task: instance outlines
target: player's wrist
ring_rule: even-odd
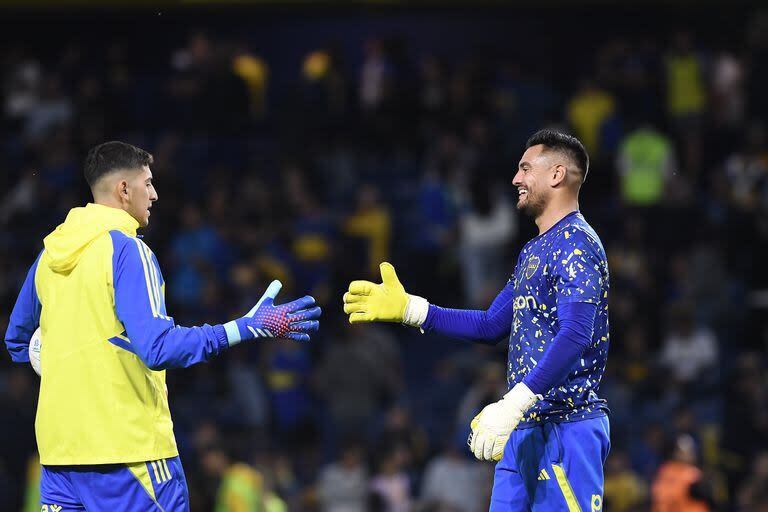
[[[227,322],[223,326],[227,339],[228,344],[230,347],[240,343],[240,342],[248,340],[253,338],[249,330],[246,325],[247,320],[246,316],[241,318]]]
[[[415,295],[407,294],[407,300],[402,322],[403,324],[415,327],[421,327],[426,320],[429,309],[429,303],[425,298]]]
[[[218,353],[222,352],[230,347],[229,339],[227,334],[226,329],[224,324],[218,324],[213,326],[213,331],[216,338],[218,349]]]
[[[543,399],[543,397],[534,393],[525,383],[519,382],[507,393],[503,396],[502,401],[506,408],[524,413],[534,405],[539,400]]]

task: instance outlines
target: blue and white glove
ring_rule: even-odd
[[[321,308],[315,305],[315,299],[309,295],[288,303],[280,305],[274,305],[274,299],[282,287],[282,283],[276,279],[269,286],[266,291],[254,307],[243,317],[224,324],[228,342],[230,347],[245,340],[265,337],[290,339],[298,341],[310,341],[309,333],[318,331],[319,326],[319,318],[321,314]]]

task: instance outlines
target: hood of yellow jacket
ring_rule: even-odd
[[[84,207],[77,207],[70,210],[64,222],[44,239],[44,246],[49,259],[49,266],[54,272],[67,274],[76,267],[85,249],[97,238],[103,234],[113,230],[118,230],[130,236],[135,236],[140,223],[124,210],[93,203],[89,203]]]

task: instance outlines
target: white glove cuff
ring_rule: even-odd
[[[224,324],[223,326],[225,330],[229,346],[231,347],[241,342],[241,337],[237,323],[233,320]]]
[[[534,405],[539,400],[544,398],[540,395],[535,394],[522,382],[518,382],[508,393],[504,395],[503,399],[505,403],[519,411],[524,413]]]
[[[430,303],[422,297],[408,294],[409,298],[404,314],[403,324],[415,327],[421,327],[426,320]]]

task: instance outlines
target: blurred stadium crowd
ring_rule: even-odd
[[[611,350],[602,392],[611,407],[612,447],[606,470],[606,511],[768,511],[768,401],[765,318],[768,245],[768,16],[756,15],[731,39],[708,37],[708,33],[647,28],[625,36],[605,36],[589,47],[558,50],[577,41],[556,39],[536,53],[506,51],[513,30],[485,36],[499,45],[477,46],[460,59],[425,47],[396,31],[301,47],[301,59],[262,49],[246,37],[214,30],[143,41],[142,33],[102,35],[97,44],[75,38],[43,47],[20,38],[0,49],[0,224],[0,324],[3,328],[27,269],[41,248],[41,238],[62,221],[68,209],[89,200],[80,165],[89,146],[117,138],[151,150],[159,199],[144,238],[162,262],[169,313],[182,325],[223,322],[247,312],[272,278],[283,280],[283,301],[309,292],[324,308],[320,334],[312,343],[262,342],[234,350],[212,363],[167,373],[172,411],[195,511],[486,511],[493,466],[474,461],[464,445],[470,418],[504,391],[506,339],[493,348],[433,337],[399,326],[350,327],[341,313],[341,293],[351,278],[378,279],[378,262],[393,261],[407,289],[443,306],[484,308],[504,285],[520,249],[535,233],[532,220],[518,217],[511,180],[527,135],[546,125],[570,130],[584,141],[593,162],[582,196],[582,210],[603,239],[611,263]],[[19,510],[35,500],[34,419],[38,377],[4,357],[0,359],[0,510]],[[276,78],[275,66],[293,69],[290,79]]]

